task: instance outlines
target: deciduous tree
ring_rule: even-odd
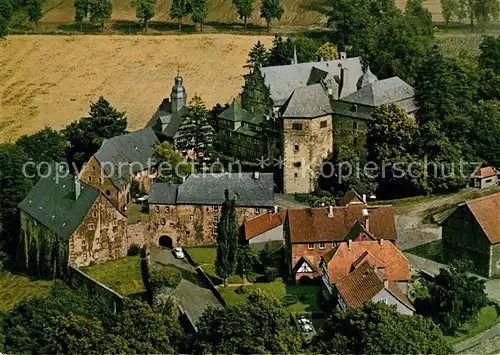
[[[66,160],[65,151],[68,146],[64,136],[61,133],[50,128],[46,128],[32,135],[25,135],[21,137],[16,141],[16,145],[20,147],[25,153],[28,158],[36,164],[44,162],[65,162]]]
[[[143,20],[145,27],[146,32],[148,28],[148,21],[152,18],[153,18],[155,14],[156,4],[156,0],[132,0],[132,5],[135,7],[136,11],[136,17]]]
[[[74,3],[75,13],[74,17],[75,23],[79,25],[80,27],[81,32],[82,30],[83,23],[86,18],[87,18],[89,10],[89,7],[88,0],[75,0]]]
[[[284,12],[284,9],[279,0],[262,0],[260,10],[260,17],[265,19],[267,24],[267,32],[269,32],[270,28],[271,21],[276,20],[280,20]]]
[[[249,294],[247,303],[233,305],[220,309],[208,308],[198,322],[198,332],[194,338],[190,352],[199,354],[204,353],[236,353],[245,354],[268,353],[301,353],[301,345],[300,336],[296,329],[290,325],[290,315],[282,307],[280,303],[275,297],[258,289]]]
[[[181,23],[182,19],[190,15],[191,15],[192,9],[190,1],[186,0],[173,0],[171,5],[170,12],[170,17],[173,19],[178,21],[179,31],[183,30],[182,29],[182,25]]]
[[[206,19],[208,16],[208,9],[207,0],[192,0],[191,3],[191,10],[192,8],[191,17],[192,21],[196,24],[200,24],[200,31],[203,32],[203,24]]]
[[[102,30],[103,30],[107,21],[111,19],[112,11],[112,4],[111,0],[88,0],[88,10],[91,24],[99,24]]]
[[[27,9],[27,15],[28,21],[34,23],[35,27],[36,27],[40,19],[42,18],[43,14],[43,5],[42,0],[28,0]]]
[[[455,16],[459,17],[458,12],[460,11],[459,6],[459,0],[441,0],[441,12],[446,24],[446,29],[448,29],[448,26],[451,19]]]
[[[318,57],[322,58],[327,61],[335,60],[338,59],[338,55],[337,46],[328,42],[327,42],[318,48],[318,49],[316,53]]]
[[[440,272],[433,281],[426,282],[426,286],[428,293],[428,297],[417,299],[415,303],[418,312],[425,316],[432,318],[441,328],[447,334],[452,334],[462,325],[469,320],[475,318],[479,312],[487,303],[487,297],[485,293],[485,281],[473,276],[467,275],[467,271],[471,270],[472,262],[464,260],[455,260],[450,265],[449,270],[440,268]]]
[[[253,10],[253,0],[233,0],[233,4],[235,5],[237,9],[238,15],[244,22],[244,28],[246,32],[247,26],[247,20],[251,17]]]
[[[500,75],[500,36],[495,37],[491,36],[485,36],[481,44],[480,50],[480,54],[478,60],[480,67],[484,69],[490,69],[494,71],[496,75]]]
[[[358,308],[351,308],[344,312],[340,310],[334,311],[325,324],[311,342],[310,350],[315,353],[358,354],[427,354],[445,355],[452,352],[440,329],[430,320],[418,315],[403,315],[397,312],[395,308],[380,303],[374,304],[369,302]]]

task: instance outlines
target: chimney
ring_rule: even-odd
[[[348,250],[351,250],[351,239],[349,239],[347,240]]]
[[[332,97],[333,95],[333,89],[332,88],[328,88],[328,96]]]
[[[275,214],[278,213],[278,207],[276,204],[274,207],[274,212]]]
[[[333,206],[329,206],[328,211],[328,217],[331,218],[333,217]]]
[[[384,247],[384,240],[382,237],[379,242],[380,242],[380,246],[382,250]]]
[[[366,204],[367,203],[367,199],[366,194],[363,194],[362,197],[363,203]]]
[[[78,200],[79,197],[81,192],[81,185],[80,181],[76,175],[75,177],[75,200]]]
[[[292,64],[298,64],[297,54],[296,50],[296,46],[294,46],[294,49],[293,60]]]
[[[324,58],[322,57],[320,57],[320,62],[324,62]]]
[[[258,171],[254,171],[253,176],[253,177],[255,180],[259,180],[260,178],[260,172]]]
[[[370,232],[369,219],[369,213],[368,209],[363,209],[362,212],[362,214],[365,219],[365,227],[368,232]]]
[[[347,57],[347,53],[345,52],[339,52],[340,56],[341,61],[342,60],[345,60]]]

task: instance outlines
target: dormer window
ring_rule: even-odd
[[[353,104],[351,108],[352,113],[353,112],[357,112],[358,110],[358,106],[357,104]]]
[[[310,250],[314,249],[314,243],[308,243],[308,249]]]

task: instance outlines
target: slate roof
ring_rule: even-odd
[[[380,241],[365,240],[361,241],[342,242],[338,246],[323,257],[324,261],[327,263],[330,282],[335,283],[341,280],[349,274],[352,270],[353,265],[360,259],[366,258],[376,264],[371,266],[385,267],[385,275],[389,280],[398,281],[406,281],[410,279],[410,269],[408,261],[404,254],[391,242],[387,241]],[[369,252],[369,254],[364,253]]]
[[[177,194],[177,190],[180,185],[179,184],[163,183],[152,183],[151,186],[148,198],[148,204],[159,204],[174,205],[176,202]]]
[[[474,175],[474,177],[481,178],[486,178],[497,175],[497,172],[495,168],[490,166],[488,167],[484,167],[479,169]]]
[[[342,60],[293,64],[288,65],[264,67],[260,69],[265,78],[265,84],[270,87],[271,98],[276,106],[282,106],[291,95],[295,89],[312,83],[312,81],[323,76],[317,69],[329,73],[324,79],[332,78],[340,75],[339,63],[348,68],[348,81],[343,91],[348,94],[356,91],[356,83],[359,77],[363,74],[360,57],[355,57]]]
[[[371,84],[377,81],[378,81],[378,79],[371,71],[369,67],[368,66],[366,70],[363,74],[358,80],[357,85],[358,90],[361,88]]]
[[[18,206],[22,210],[27,213],[39,222],[57,235],[63,238],[68,238],[77,228],[83,220],[99,196],[99,191],[84,183],[80,182],[80,194],[77,200],[75,197],[75,177],[68,173],[56,173],[55,169],[51,169],[52,173],[49,177],[41,178],[25,198]]]
[[[187,116],[189,111],[186,106],[182,107],[178,112],[172,113],[170,108],[171,104],[169,99],[165,99],[160,106],[146,126],[146,128],[152,128],[160,135],[166,138],[170,139],[174,139],[183,120]]]
[[[362,209],[368,209],[369,213],[370,225],[369,229],[371,234],[377,239],[396,240],[397,236],[394,218],[394,212],[392,206],[368,206],[364,204],[350,204],[346,206],[332,208],[333,215],[329,218],[329,208],[310,208],[288,209],[288,219],[290,234],[290,239],[292,243],[325,242],[343,241],[357,220],[364,225],[365,218],[362,214]]]
[[[226,110],[219,114],[219,118],[232,121],[239,122],[243,121],[245,122],[249,122],[254,124],[258,124],[264,121],[264,117],[260,115],[257,115],[242,108],[240,103],[234,98],[231,104]]]
[[[294,90],[290,97],[282,108],[283,113],[281,117],[288,118],[296,117],[301,118],[312,118],[327,115],[332,113],[330,99],[322,84],[318,83],[312,85],[300,87]]]
[[[342,98],[341,101],[375,107],[386,104],[395,103],[415,96],[415,89],[397,76],[392,78],[376,81],[366,86],[365,86],[349,95]]]
[[[465,202],[489,240],[493,244],[500,243],[500,193],[496,193],[494,194]]]
[[[149,168],[150,159],[154,158],[154,146],[160,143],[152,128],[145,128],[134,132],[111,138],[104,141],[99,149],[94,156],[103,167],[112,182],[116,187],[120,188],[121,182],[130,178],[130,173],[134,174]],[[123,164],[132,164],[131,167]],[[119,168],[121,163],[122,169]]]
[[[235,198],[237,206],[254,207],[263,207],[267,208],[274,207],[274,186],[272,173],[260,173],[259,178],[254,178],[252,173],[232,173],[208,174],[192,174],[181,184],[177,188],[176,204],[201,205],[222,205],[225,199],[225,190],[227,189],[229,193],[229,198]],[[172,201],[171,197],[163,199],[154,192],[153,201],[166,204]],[[164,186],[159,188],[158,193],[169,193],[173,190],[167,190]],[[153,203],[150,198],[149,203]]]
[[[277,227],[283,224],[285,220],[286,216],[286,209],[282,209],[277,213],[269,213],[263,214],[251,219],[244,222],[243,227],[244,232],[245,240],[249,240],[253,238]]]

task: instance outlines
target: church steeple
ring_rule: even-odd
[[[180,76],[179,69],[175,78],[175,84],[172,88],[171,95],[171,107],[172,113],[176,113],[183,107],[187,105],[187,94],[185,89],[183,85],[183,78]]]

